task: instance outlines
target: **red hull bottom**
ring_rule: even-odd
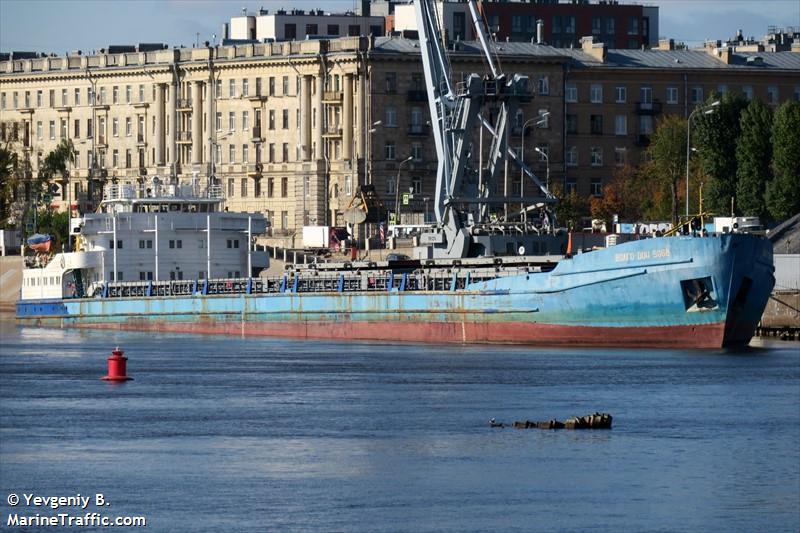
[[[684,348],[720,348],[726,344],[724,323],[689,326],[637,327],[600,327],[570,326],[515,322],[504,323],[414,322],[377,323],[373,322],[220,322],[208,321],[173,323],[133,320],[117,323],[73,324],[72,327],[206,334],[218,334],[242,336],[262,336],[311,339],[362,340],[432,343],[471,343],[589,346]]]

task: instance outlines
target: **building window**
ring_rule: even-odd
[[[592,17],[591,24],[591,33],[594,34],[598,34],[602,33],[602,18],[600,17]]]
[[[285,131],[289,129],[289,110],[285,108],[282,112],[282,127]]]
[[[222,130],[222,112],[216,112],[215,122],[215,126],[217,132]]]
[[[247,180],[248,182],[247,178],[242,178],[240,182],[240,194],[242,198],[247,197],[248,191]]]
[[[247,111],[243,111],[242,114],[242,130],[246,132],[248,128],[249,130],[249,112]]]
[[[619,167],[624,166],[626,163],[627,158],[626,155],[626,148],[622,147],[615,147],[615,165]]]
[[[281,229],[288,229],[288,211],[282,211],[281,214]]]
[[[287,76],[283,76],[282,79],[282,94],[285,96],[289,96],[289,77]]]
[[[387,94],[392,94],[396,92],[397,88],[397,80],[396,73],[392,72],[387,72],[385,79],[385,86]]]
[[[693,86],[691,89],[691,100],[693,104],[698,104],[703,102],[703,88],[700,86]]]
[[[229,163],[233,165],[236,161],[236,154],[235,145],[231,144],[230,146],[229,144]]]
[[[629,17],[628,22],[628,32],[627,30],[628,35],[639,35],[639,17]]]
[[[350,175],[346,175],[345,178],[345,195],[350,196],[352,195],[352,176]]]
[[[49,120],[49,137],[51,140],[55,139],[55,121],[51,120],[50,122]]]
[[[235,179],[231,178],[228,179],[227,196],[229,197],[233,197],[235,192]]]
[[[275,145],[274,143],[270,143],[268,149],[268,162],[272,163],[275,162]]]
[[[590,130],[591,134],[599,135],[603,134],[603,115],[590,115]]]
[[[747,100],[750,101],[753,99],[753,90],[752,86],[743,86],[742,89],[742,93]]]
[[[606,33],[613,36],[615,33],[615,19],[612,17],[608,17],[606,20]]]
[[[411,148],[413,161],[422,161],[423,157],[423,148],[421,143],[413,142]]]
[[[215,158],[214,163],[218,164],[222,164],[223,163],[222,156],[222,145],[216,143],[215,148]]]
[[[231,79],[229,81],[229,97],[231,98],[235,98],[236,96],[236,87],[235,80]]]
[[[616,103],[625,103],[627,95],[627,88],[624,86],[616,86],[615,89],[615,99]]]
[[[119,165],[117,164],[119,163],[118,158],[118,149],[113,149],[112,152],[112,167],[116,169]]]
[[[234,130],[235,132],[235,112],[233,111],[229,111],[229,131],[233,132]]]
[[[289,160],[289,147],[288,143],[283,143],[282,146],[282,162],[288,162]]]
[[[602,147],[590,147],[591,161],[591,166],[596,167],[602,166],[603,162],[602,153]]]
[[[602,103],[603,99],[602,90],[602,85],[598,84],[592,84],[590,88],[590,99],[591,103]]]
[[[578,118],[577,114],[567,114],[565,117],[565,126],[567,134],[578,134]]]
[[[578,103],[578,93],[576,84],[572,83],[567,83],[565,86],[565,96],[566,102],[571,103]]]
[[[411,194],[422,194],[422,178],[418,176],[414,176],[416,177],[412,177],[412,187],[413,193]]]
[[[41,140],[43,135],[43,125],[41,121],[37,121],[37,125],[36,129],[37,133],[37,139]]]
[[[719,84],[718,87],[718,92],[720,96],[721,96],[727,93],[728,92],[728,88],[727,84]]]
[[[130,117],[126,117],[125,120],[125,130],[126,136],[132,136],[132,122]]]
[[[116,117],[112,119],[112,136],[117,137],[119,133],[118,128],[118,117],[117,119]]]
[[[269,177],[267,181],[267,197],[269,198],[273,198],[274,196],[274,178],[270,177]]]
[[[385,159],[388,160],[395,160],[395,143],[391,142],[387,142],[385,145]]]
[[[387,106],[385,110],[385,127],[397,127],[397,112],[395,107],[391,106]]]
[[[678,104],[678,87],[667,87],[667,104]]]
[[[578,151],[577,146],[570,146],[566,152],[566,162],[567,166],[574,167],[578,165]]]
[[[590,194],[594,196],[602,196],[602,178],[592,178],[590,184]]]
[[[627,115],[617,115],[615,118],[615,135],[622,136],[627,135]]]
[[[245,97],[249,96],[249,79],[246,78],[242,80],[242,96]]]
[[[768,86],[767,90],[768,96],[768,103],[773,104],[777,104],[779,100],[779,94],[777,86]]]
[[[538,81],[538,91],[540,95],[549,95],[549,77],[545,75],[539,76]]]
[[[268,119],[268,126],[269,130],[275,130],[275,110],[269,110]]]
[[[118,99],[119,93],[118,86],[113,86],[112,89],[112,101],[113,105],[118,103]]]
[[[644,115],[640,117],[640,133],[644,135],[648,135],[652,134],[653,130],[653,117],[649,115]]]
[[[243,143],[242,148],[242,163],[246,164],[249,163],[249,145]]]
[[[281,197],[283,198],[287,198],[288,196],[288,179],[287,177],[283,177],[282,179],[281,177]]]
[[[566,195],[577,194],[577,185],[576,178],[566,178],[565,184],[565,188],[564,190]]]

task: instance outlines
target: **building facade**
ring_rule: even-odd
[[[229,210],[265,213],[273,236],[288,240],[304,225],[343,225],[360,185],[370,184],[386,211],[392,211],[402,196],[399,221],[412,224],[432,220],[436,159],[418,42],[406,38],[346,38],[64,57],[41,57],[0,61],[0,139],[19,153],[25,179],[18,193],[21,201],[30,201],[30,184],[46,155],[64,138],[73,141],[76,159],[51,201],[57,207],[91,211],[98,206],[105,183],[138,185],[157,176],[165,182],[207,183],[221,191]],[[557,183],[584,196],[599,195],[620,165],[638,163],[660,116],[673,113],[685,117],[714,92],[737,91],[775,106],[788,99],[800,99],[800,54],[796,52],[756,53],[716,47],[700,50],[630,50],[611,50],[587,37],[580,48],[571,50],[528,43],[498,43],[496,52],[505,72],[527,74],[532,98],[520,108],[510,123],[510,144],[545,183]],[[470,73],[484,71],[480,49],[475,42],[459,42],[450,46],[452,74],[455,81]],[[511,163],[502,178],[502,192],[509,196],[530,195],[529,183]],[[475,147],[481,146],[480,131],[474,132]],[[490,123],[497,110],[488,109]],[[484,142],[484,162],[490,146]]]
[[[260,42],[273,41],[304,40],[308,38],[324,37],[328,38],[370,36],[382,36],[385,32],[385,21],[383,16],[360,16],[353,13],[332,14],[317,10],[306,11],[295,9],[290,11],[276,10],[273,14],[266,10],[260,10],[258,15],[246,15],[230,18],[229,35],[223,35],[223,39],[242,40],[256,40]]]

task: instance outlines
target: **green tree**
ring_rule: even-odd
[[[790,217],[800,212],[800,102],[788,101],[779,107],[775,114],[772,135],[773,156],[772,165],[774,176],[773,180],[767,184],[766,205],[770,215],[777,220],[782,220]]]
[[[651,158],[649,165],[650,169],[655,177],[664,187],[668,188],[671,201],[671,208],[670,212],[673,225],[678,223],[678,186],[681,181],[685,171],[686,155],[686,120],[677,115],[666,115],[659,122],[652,136],[648,152]]]
[[[14,200],[14,192],[18,183],[18,155],[7,146],[0,148],[0,227],[6,227],[8,224],[8,220],[11,215],[11,207]]]
[[[743,215],[764,217],[766,213],[766,207],[765,198],[766,186],[772,175],[770,165],[772,157],[771,133],[772,129],[772,114],[771,109],[759,100],[752,100],[741,116],[741,133],[737,141],[736,157],[737,161],[737,172],[736,195],[738,208]]]
[[[74,147],[71,139],[62,139],[55,149],[48,154],[44,159],[37,176],[34,193],[40,196],[48,191],[54,180],[59,176],[64,178],[68,177],[68,164],[74,162]]]
[[[570,194],[566,194],[560,184],[555,183],[551,189],[551,193],[557,198],[558,202],[555,206],[555,212],[559,226],[574,229],[580,229],[581,220],[590,215],[589,201],[581,197],[573,190]]]
[[[748,106],[748,101],[739,93],[727,92],[721,97],[714,93],[706,105],[710,105],[712,101],[719,99],[720,103],[711,114],[698,114],[692,123],[692,145],[698,149],[701,157],[703,169],[709,180],[704,190],[704,199],[707,209],[717,213],[725,213],[729,211],[730,201],[736,194],[737,161],[735,148],[741,131],[740,122],[742,111]]]

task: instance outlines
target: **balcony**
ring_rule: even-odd
[[[252,128],[251,133],[251,141],[255,143],[262,142],[264,139],[262,135],[261,128],[260,126],[256,126]]]
[[[641,147],[645,147],[649,146],[650,142],[650,135],[648,134],[639,134],[638,136],[637,134],[635,141],[635,145]]]
[[[662,106],[661,102],[656,101],[652,102],[636,102],[636,113],[640,115],[654,115],[662,113]]]
[[[97,142],[97,146],[100,147],[107,146],[106,137],[102,135],[98,137]]]
[[[262,92],[261,90],[257,90],[254,94],[249,95],[246,97],[249,101],[254,102],[262,102],[267,100],[267,95]]]
[[[323,91],[323,102],[330,103],[340,103],[343,98],[343,93],[340,91]]]
[[[182,99],[178,99],[177,102],[177,108],[179,111],[190,110],[192,109],[192,100],[189,98],[184,98]]]
[[[428,98],[427,95],[427,91],[423,90],[409,90],[407,93],[407,101],[412,102],[426,102]]]
[[[342,136],[343,131],[341,125],[327,125],[322,133],[326,137],[338,137]]]
[[[181,143],[191,143],[192,141],[192,132],[190,131],[179,131],[177,137],[177,141]]]
[[[256,179],[260,179],[262,177],[263,167],[263,163],[256,163],[254,164],[247,164],[246,169],[247,175]]]
[[[410,136],[425,136],[429,134],[429,129],[427,125],[413,124],[409,126],[407,133]]]

